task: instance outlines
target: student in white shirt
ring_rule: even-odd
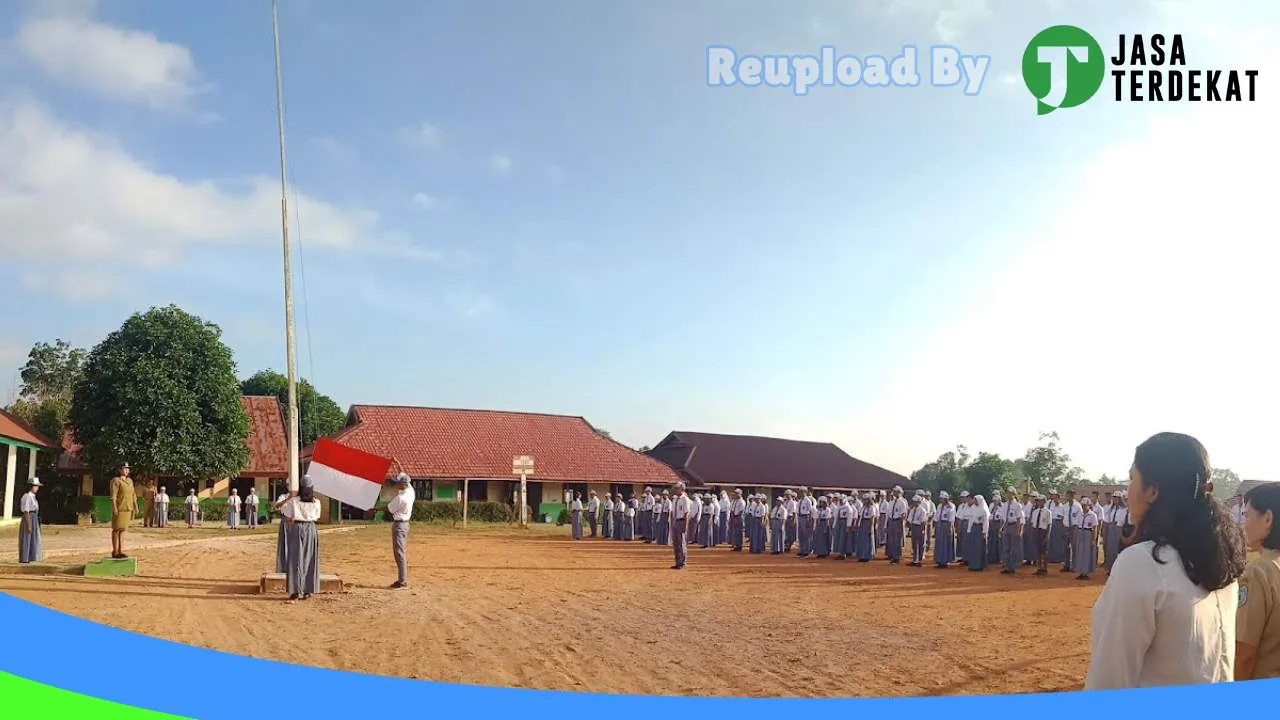
[[[415,499],[415,492],[412,486],[410,477],[402,471],[393,481],[395,494],[386,506],[385,513],[391,521],[391,531],[393,550],[393,558],[397,568],[397,580],[391,585],[391,589],[401,589],[407,587],[407,536]],[[581,504],[577,502],[578,508],[576,516],[577,522],[575,539],[581,539]]]
[[[968,519],[973,510],[972,502],[968,491],[961,491],[956,504],[953,527],[954,533],[955,561],[962,565],[967,565],[966,553],[968,549],[969,541],[967,534],[968,530]]]
[[[1008,487],[1006,493],[1006,498],[1001,510],[1002,530],[1001,536],[1002,574],[1015,574],[1022,563],[1023,547],[1023,534],[1025,526],[1025,517],[1024,506],[1017,498],[1016,488]]]
[[[1078,501],[1074,490],[1069,490],[1063,506],[1063,517],[1064,537],[1067,542],[1063,557],[1063,565],[1060,571],[1064,573],[1071,572],[1074,564],[1072,555],[1076,546],[1076,535],[1081,523],[1083,514],[1082,504]]]
[[[1085,690],[1184,685],[1232,681],[1235,662],[1237,583],[1245,568],[1245,551],[1240,534],[1220,505],[1204,492],[1211,470],[1206,449],[1191,436],[1161,432],[1136,448],[1128,493],[1129,508],[1136,531],[1136,542],[1121,551],[1093,611],[1091,660],[1085,683]]]
[[[745,514],[748,506],[743,499],[743,491],[739,489],[734,489],[733,498],[729,505],[729,517],[727,527],[727,539],[733,551],[740,552],[743,548]]]
[[[586,509],[587,519],[591,538],[597,538],[598,515],[600,510],[600,501],[595,490],[589,491],[589,498]]]
[[[259,499],[256,493],[256,489],[251,488],[244,500],[244,505],[248,527],[251,529],[257,528],[259,523],[258,518],[258,513]]]
[[[232,488],[226,506],[228,527],[232,529],[238,529],[240,522],[241,500],[236,489]]]
[[[971,498],[973,508],[967,516],[969,543],[969,549],[967,553],[968,560],[966,564],[969,570],[977,572],[985,571],[988,566],[990,556],[989,545],[993,544],[998,546],[998,540],[989,536],[993,514],[987,505],[986,498],[978,494]]]
[[[798,557],[807,557],[813,554],[813,548],[816,517],[815,513],[818,504],[809,488],[802,488],[802,496],[797,504]]]
[[[304,477],[297,495],[289,498],[281,509],[288,526],[286,531],[288,548],[287,555],[286,580],[290,601],[305,600],[319,591],[318,535],[316,525],[321,513],[321,503],[315,498],[312,482],[309,477]]]
[[[612,539],[613,535],[614,502],[612,493],[608,493],[605,497],[603,504],[602,537],[606,539]]]
[[[167,527],[167,520],[170,503],[170,498],[167,493],[165,486],[161,486],[155,498],[155,516],[153,520],[153,526],[161,528]]]
[[[888,503],[886,523],[886,555],[891,565],[895,565],[901,562],[904,546],[905,528],[904,526],[908,509],[907,501],[902,496],[903,492],[901,486],[894,486],[892,496]]]
[[[718,502],[712,494],[705,494],[699,533],[702,548],[710,548],[715,546],[719,512]]]
[[[43,561],[42,538],[39,517],[39,504],[37,498],[37,492],[42,485],[38,477],[31,477],[27,482],[28,491],[21,496],[19,507],[21,515],[18,537],[19,549],[19,564],[37,563]]]
[[[787,512],[786,522],[784,526],[784,552],[789,554],[797,541],[798,529],[797,517],[799,505],[796,492],[793,490],[787,490],[784,494],[784,506]]]
[[[1106,516],[1106,523],[1103,529],[1103,540],[1104,570],[1109,574],[1122,547],[1122,540],[1124,528],[1128,521],[1128,511],[1125,505],[1125,491],[1118,491],[1112,494],[1111,505],[1105,510]]]
[[[186,513],[186,521],[189,528],[194,528],[199,519],[199,501],[194,488],[191,488],[185,501]]]
[[[929,518],[928,510],[923,495],[915,495],[910,502],[907,518],[907,522],[910,532],[912,548],[912,558],[909,564],[914,567],[922,567],[925,554],[925,546],[924,539],[927,532],[927,526]]]
[[[778,496],[773,510],[770,516],[771,520],[770,525],[770,546],[773,555],[784,553],[784,545],[785,529],[787,518],[787,510],[785,504],[785,500],[782,496]]]
[[[1076,549],[1073,553],[1074,564],[1073,569],[1077,574],[1077,579],[1088,580],[1091,574],[1097,567],[1097,544],[1099,528],[1099,519],[1093,508],[1093,504],[1091,498],[1085,498],[1082,503],[1083,512],[1080,526],[1077,533]]]
[[[687,561],[687,541],[686,536],[691,520],[693,509],[691,501],[685,493],[685,487],[683,482],[677,482],[674,486],[674,494],[670,519],[671,527],[670,536],[673,547],[675,561],[671,569],[683,569]]]
[[[830,552],[837,559],[842,560],[847,558],[845,550],[846,542],[846,536],[848,532],[848,521],[851,516],[851,507],[846,501],[843,495],[837,495],[834,499],[834,505],[831,509],[830,542]]]
[[[573,491],[571,497],[571,501],[569,507],[571,530],[571,538],[575,541],[583,539],[583,505],[577,492]],[[643,528],[647,523],[645,519],[646,515],[641,516],[641,523]]]
[[[950,503],[950,494],[946,491],[940,491],[939,496],[939,504],[935,511],[936,543],[934,547],[934,559],[935,567],[939,569],[946,569],[955,559],[955,535],[953,529],[956,517],[956,507]]]
[[[717,503],[719,509],[718,522],[719,520],[718,530],[716,538],[716,545],[728,542],[729,538],[729,521],[730,499],[727,491],[722,488]]]
[[[1037,568],[1034,574],[1038,576],[1046,576],[1048,572],[1048,552],[1049,536],[1053,522],[1052,511],[1048,508],[1043,496],[1036,493],[1033,497],[1034,505],[1029,518],[1026,531],[1032,536],[1033,560]]]

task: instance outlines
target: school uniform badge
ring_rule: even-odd
[[[1238,603],[1239,607],[1243,607],[1246,605],[1248,597],[1248,587],[1243,584],[1239,586],[1239,593],[1238,591],[1239,598]]]

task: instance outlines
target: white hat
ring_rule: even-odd
[[[1086,496],[1081,499],[1081,504],[1084,505],[1092,505],[1092,500],[1090,497]]]
[[[27,486],[38,487],[43,486],[38,477],[32,476],[34,477],[29,478],[27,482]]]
[[[1016,488],[1010,486],[1006,488],[1006,492],[1016,494],[1017,492]]]
[[[893,492],[901,492],[903,491],[901,486],[895,485],[892,489]]]
[[[943,490],[944,491],[940,491],[939,496],[940,499],[949,499],[950,497],[949,493],[947,491]]]
[[[965,497],[969,497],[970,493],[966,490],[965,491],[961,491],[960,496],[960,497],[964,498]]]
[[[400,472],[395,478],[393,482],[400,484],[407,484],[411,482],[411,478],[405,472]]]

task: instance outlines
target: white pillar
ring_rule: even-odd
[[[28,471],[27,480],[36,477],[37,454],[37,450],[30,450],[29,454]]]
[[[17,449],[16,445],[9,445],[7,458],[3,514],[2,518],[9,521],[12,517],[13,498],[15,489],[15,481],[17,461]]]

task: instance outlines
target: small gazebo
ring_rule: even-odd
[[[17,523],[14,513],[17,499],[23,488],[17,485],[17,472],[19,464],[19,451],[23,451],[27,459],[27,468],[23,480],[35,477],[38,453],[43,452],[57,452],[54,443],[19,418],[0,408],[0,449],[5,450],[5,470],[3,492],[3,511],[0,517],[0,526]]]

